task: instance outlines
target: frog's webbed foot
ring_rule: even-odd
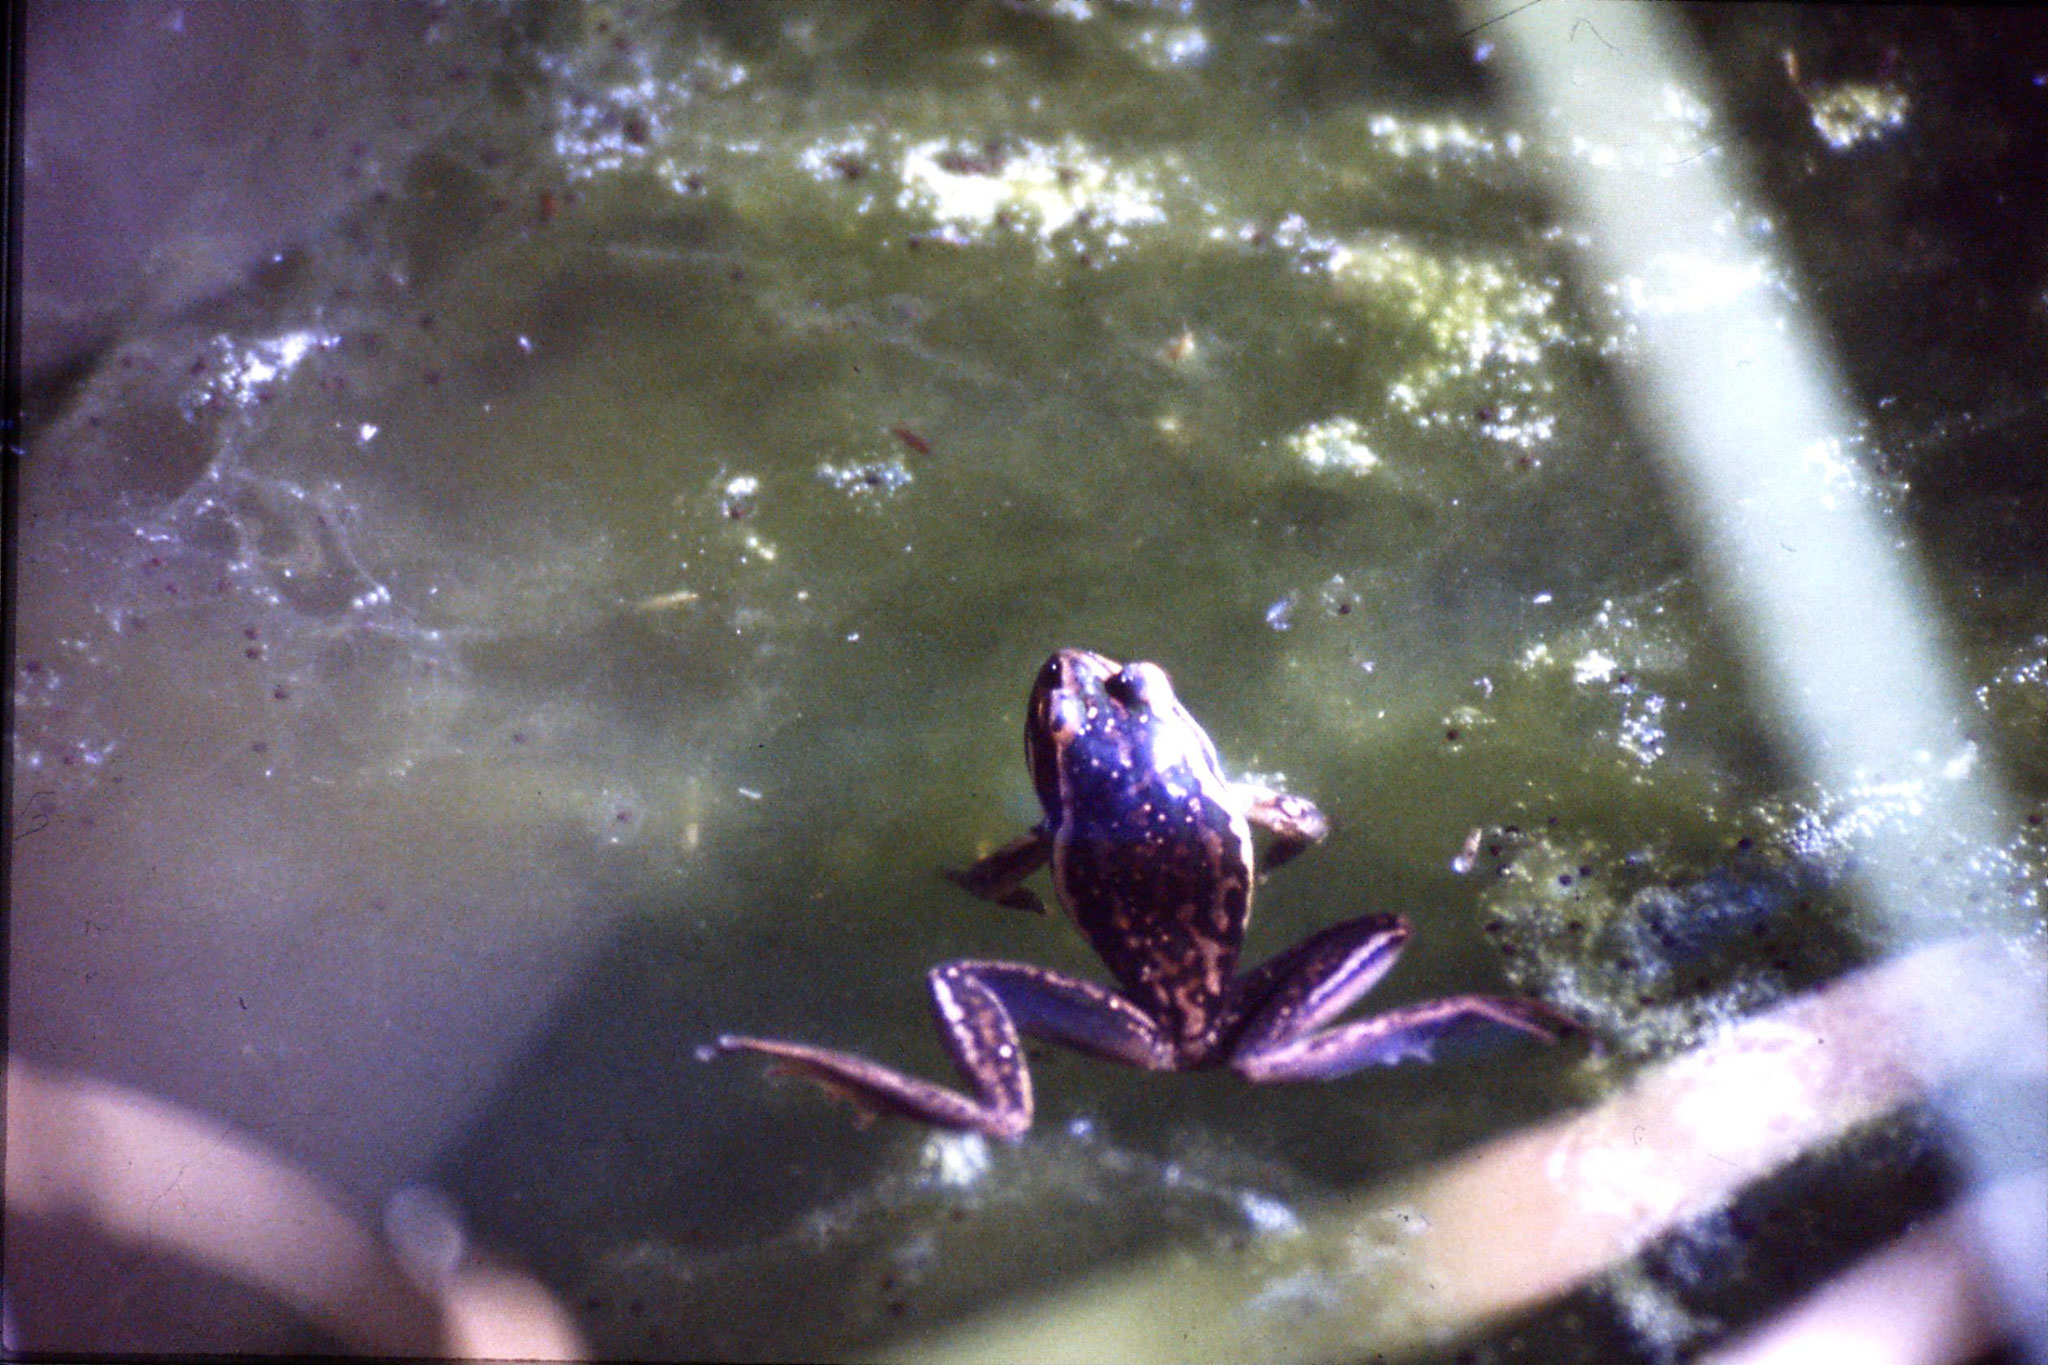
[[[1250,824],[1266,830],[1273,838],[1263,858],[1267,867],[1276,867],[1325,837],[1330,829],[1328,819],[1313,802],[1304,797],[1254,786],[1247,789],[1251,799],[1245,815]]]
[[[1436,1040],[1473,1025],[1504,1027],[1550,1042],[1583,1029],[1576,1021],[1540,1000],[1465,994],[1417,1004],[1345,1024],[1331,1024],[1391,968],[1410,932],[1399,916],[1366,916],[1325,929],[1246,975],[1240,994],[1247,1017],[1233,1046],[1229,1066],[1253,1081],[1332,1080],[1370,1066],[1429,1059]]]
[[[1045,913],[1045,907],[1036,894],[1020,884],[1049,860],[1051,844],[1041,828],[1034,831],[980,859],[966,869],[958,871],[948,870],[942,875],[977,896],[1008,907],[1036,913]]]
[[[716,1040],[716,1052],[754,1052],[771,1058],[778,1068],[800,1075],[870,1114],[893,1114],[945,1128],[1005,1139],[1020,1137],[1031,1126],[1034,1105],[1032,1087],[1020,1033],[1154,1070],[1172,1066],[1171,1045],[1134,1005],[1102,986],[1028,965],[986,961],[947,963],[933,969],[929,977],[934,1015],[954,1064],[975,1093],[970,1095],[897,1071],[858,1055],[785,1041],[726,1035]]]

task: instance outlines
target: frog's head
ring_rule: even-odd
[[[1102,655],[1080,649],[1061,649],[1051,655],[1038,672],[1025,710],[1025,755],[1040,802],[1050,817],[1056,812],[1060,801],[1059,769],[1074,743],[1110,706],[1106,683],[1121,671],[1121,664]]]
[[[1080,752],[1101,752],[1108,745],[1129,751],[1133,741],[1160,733],[1201,732],[1179,701],[1167,671],[1152,662],[1138,661],[1124,664],[1092,651],[1063,648],[1049,657],[1037,675],[1026,710],[1026,755],[1036,790],[1048,814],[1056,814],[1061,797],[1060,770]]]

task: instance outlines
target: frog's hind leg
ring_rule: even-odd
[[[971,1096],[892,1069],[859,1055],[786,1041],[723,1034],[716,1042],[717,1052],[750,1051],[773,1059],[778,1068],[803,1077],[870,1114],[893,1114],[944,1128],[1008,1139],[1023,1135],[1033,1120],[1033,1092],[1016,1025],[995,992],[971,976],[946,973],[944,966],[931,973],[933,1007],[955,1065],[977,1093]]]
[[[1248,974],[1240,993],[1247,1014],[1234,1042],[1228,1065],[1249,1079],[1260,1082],[1330,1080],[1370,1066],[1429,1059],[1437,1039],[1473,1025],[1505,1027],[1551,1042],[1582,1027],[1549,1005],[1533,999],[1464,995],[1416,1004],[1381,1015],[1326,1027],[1376,984],[1392,966],[1409,934],[1407,923],[1398,916],[1367,916],[1327,928]]]
[[[934,1015],[956,1067],[975,1092],[972,1096],[895,1070],[858,1055],[791,1042],[729,1035],[718,1038],[715,1051],[759,1053],[871,1113],[893,1114],[940,1127],[1006,1139],[1019,1137],[1031,1126],[1034,1104],[1031,1081],[1021,1044],[1020,1032],[1140,1066],[1163,1067],[1171,1064],[1171,1047],[1137,1008],[1102,986],[1025,965],[997,962],[953,962],[932,969],[929,978]]]
[[[1028,964],[984,960],[947,963],[931,972],[935,1003],[942,983],[953,973],[970,978],[996,993],[1023,1034],[1078,1051],[1146,1070],[1172,1070],[1177,1064],[1173,1043],[1157,1024],[1132,1002],[1104,985]]]

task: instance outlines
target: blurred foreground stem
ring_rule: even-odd
[[[1159,1362],[1215,1359],[1322,1360],[1395,1356],[1477,1329],[1489,1319],[1554,1298],[1625,1260],[1652,1240],[1729,1202],[1740,1190],[1843,1135],[2011,1055],[1962,1030],[1916,1040],[1903,1025],[1943,999],[2043,973],[2038,954],[1982,938],[1952,941],[1838,980],[1815,992],[1733,1024],[1701,1048],[1645,1071],[1616,1096],[1593,1109],[1501,1139],[1417,1176],[1349,1198],[1307,1217],[1303,1234],[1197,1262],[1179,1253],[1115,1270],[1054,1296],[875,1352],[883,1358],[935,1362],[1004,1360]],[[1383,1233],[1390,1216],[1413,1232],[1390,1248]],[[2048,1076],[2048,1056],[2028,1055],[2026,1077]]]

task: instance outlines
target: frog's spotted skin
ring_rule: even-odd
[[[856,1055],[781,1041],[725,1035],[716,1049],[761,1053],[866,1108],[1002,1138],[1020,1137],[1031,1125],[1034,1101],[1020,1033],[1149,1070],[1192,1069],[1225,1064],[1254,1081],[1333,1079],[1365,1067],[1428,1057],[1432,1041],[1462,1024],[1490,1023],[1552,1041],[1577,1025],[1544,1003],[1526,999],[1460,995],[1338,1025],[1335,1021],[1389,970],[1410,930],[1398,915],[1369,915],[1328,927],[1241,976],[1236,973],[1254,886],[1253,824],[1270,831],[1267,860],[1275,866],[1326,835],[1326,819],[1307,799],[1226,780],[1209,737],[1181,704],[1165,671],[1146,661],[1124,665],[1086,650],[1056,652],[1040,670],[1027,706],[1026,756],[1046,818],[1031,833],[950,877],[978,896],[1020,909],[1044,909],[1022,881],[1048,862],[1055,893],[1122,990],[1024,964],[973,960],[941,964],[928,975],[936,1021],[972,1096],[895,1071]]]

